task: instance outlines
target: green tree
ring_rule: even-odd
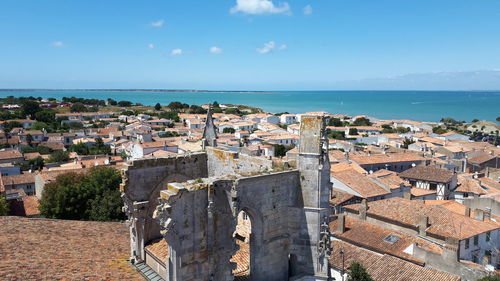
[[[41,130],[43,129],[48,130],[50,127],[47,123],[43,122],[38,122],[34,124],[33,124],[31,128],[33,130]]]
[[[22,104],[22,112],[23,116],[30,116],[33,120],[35,117],[36,113],[40,111],[41,109],[38,102],[31,100],[24,100]]]
[[[154,108],[156,111],[160,111],[162,108],[160,104],[161,103],[157,103],[154,107]]]
[[[358,135],[358,130],[355,128],[349,128],[349,135]]]
[[[345,140],[345,132],[341,131],[331,131],[327,133],[327,137],[331,139],[344,140]]]
[[[275,153],[276,158],[277,157],[285,157],[287,152],[295,147],[294,145],[287,146],[279,144],[273,144]]]
[[[27,134],[26,138],[26,142],[27,142],[30,147],[33,141],[33,136],[31,134]]]
[[[65,162],[69,160],[69,152],[60,150],[58,150],[51,153],[51,154],[48,160],[50,161],[48,162]]]
[[[39,170],[43,169],[44,165],[44,159],[41,157],[39,156],[33,159],[29,160],[28,164],[29,168],[35,170]]]
[[[0,216],[4,216],[8,215],[8,214],[10,210],[9,205],[7,201],[3,195],[1,193],[0,195]]]
[[[447,132],[447,130],[442,128],[443,127],[438,126],[436,127],[435,127],[432,129],[433,133],[438,134],[443,134]]]
[[[114,106],[118,105],[117,104],[117,101],[113,99],[109,98],[107,100],[109,105]]]
[[[14,128],[21,128],[23,127],[21,123],[16,121],[9,121],[4,124],[4,130],[5,132],[9,132]]]
[[[184,109],[190,108],[188,104],[184,104],[180,102],[176,101],[169,103],[168,107],[172,110],[178,112]]]
[[[328,122],[328,126],[332,126],[339,127],[344,126],[344,123],[338,118],[330,118]]]
[[[373,281],[372,277],[370,276],[366,270],[360,263],[356,262],[352,262],[351,266],[350,264],[348,275],[349,274],[347,281]]]
[[[47,184],[42,193],[42,197],[40,201],[40,208],[41,214],[48,218],[60,219],[83,220],[106,221],[116,221],[123,220],[125,216],[121,209],[123,202],[120,196],[119,185],[121,182],[121,175],[116,169],[108,167],[94,167],[86,174],[72,172],[60,175],[56,179],[53,183]]]
[[[445,117],[443,118],[439,121],[445,124],[448,124],[453,125],[461,123],[453,118],[449,117]]]
[[[415,143],[415,141],[413,139],[409,138],[405,138],[403,141],[402,149],[403,148],[408,149],[409,145]]]
[[[160,118],[163,118],[173,120],[175,122],[179,122],[180,120],[178,113],[173,111],[167,111],[165,112],[161,112],[159,115]]]
[[[500,122],[500,117],[497,117],[496,120],[498,122]]]
[[[83,103],[79,102],[76,103],[75,103],[70,107],[70,111],[73,112],[86,112],[87,110],[87,109]]]
[[[128,101],[119,101],[118,104],[118,106],[123,107],[130,107],[134,104],[132,102]]]
[[[189,113],[196,114],[204,114],[208,112],[200,106],[195,105],[191,105],[189,111]]]
[[[235,129],[230,127],[227,127],[223,129],[223,133],[229,133],[233,134],[235,133]]]
[[[369,119],[364,117],[359,117],[361,118],[357,118],[352,124],[352,125],[357,126],[371,126],[372,124]]]
[[[215,100],[212,104],[212,107],[215,108],[220,108],[220,106],[218,102],[216,101]]]
[[[35,118],[38,122],[51,123],[52,123],[56,121],[55,116],[55,111],[51,109],[43,109],[45,110],[40,111],[35,114]]]

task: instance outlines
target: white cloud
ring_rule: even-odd
[[[220,47],[214,46],[210,48],[209,51],[210,53],[215,54],[221,54],[223,51]]]
[[[313,9],[311,5],[306,5],[303,9],[304,16],[305,15],[311,15],[313,13]]]
[[[261,48],[258,48],[256,49],[258,53],[263,54],[267,54],[273,52],[274,50],[278,50],[278,51],[287,49],[287,45],[283,44],[282,44],[278,46],[274,41],[270,41],[266,43],[263,44],[265,45]]]
[[[148,45],[149,50],[150,49],[154,49],[155,47],[155,45],[151,43],[149,44]]]
[[[150,25],[150,26],[155,27],[162,27],[165,22],[163,19],[159,19],[161,20],[151,22]]]
[[[179,48],[175,49],[173,49],[170,53],[171,56],[181,55],[183,52],[183,50]]]
[[[248,14],[291,14],[291,10],[289,4],[286,2],[280,3],[279,5],[275,5],[271,0],[236,0],[236,5],[231,8],[230,12],[235,13],[240,12]]]
[[[51,45],[51,46],[60,48],[67,47],[67,45],[61,41],[54,41],[56,42],[52,42]]]

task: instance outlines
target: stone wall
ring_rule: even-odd
[[[207,157],[205,153],[198,153],[174,157],[136,160],[129,163],[122,173],[123,181],[121,185],[122,197],[125,204],[124,209],[129,218],[128,222],[130,227],[131,243],[131,257],[134,262],[139,262],[144,261],[144,246],[147,242],[160,237],[160,228],[158,224],[152,217],[153,213],[157,206],[160,195],[160,190],[165,188],[168,182],[181,182],[191,179],[199,178],[207,176]]]
[[[264,157],[259,157],[242,154],[241,153],[223,150],[219,148],[206,147],[208,162],[208,175],[212,177],[240,174],[255,174],[267,171],[271,171],[273,167],[272,161]]]

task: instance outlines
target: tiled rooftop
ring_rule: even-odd
[[[498,229],[498,225],[464,216],[442,208],[427,205],[419,201],[400,198],[391,198],[388,199],[370,202],[369,201],[367,215],[374,215],[389,220],[405,224],[414,227],[418,226],[422,216],[429,216],[430,225],[427,229],[427,233],[454,238],[461,240],[475,236],[493,230]],[[345,206],[346,210],[355,211],[359,211],[360,205],[358,204]]]
[[[434,166],[417,166],[400,173],[400,177],[405,178],[443,183],[446,183],[450,181],[454,175],[452,171],[446,169],[442,169]]]
[[[129,256],[129,232],[124,223],[117,223],[57,220],[41,219],[33,219],[17,217],[0,217],[0,269],[0,280],[143,280],[139,273],[126,262]]]
[[[339,240],[336,240],[331,243],[333,250],[329,262],[334,267],[338,269],[342,268],[342,255],[339,254],[341,249],[344,254],[345,269],[347,270],[350,264],[354,261],[361,263],[366,268],[368,273],[370,274],[374,281],[460,281],[459,277],[443,272],[429,268],[423,267],[389,255],[382,255],[353,245]]]

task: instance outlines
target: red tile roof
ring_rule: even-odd
[[[407,170],[398,175],[403,178],[420,180],[444,183],[450,182],[454,175],[452,171],[446,169],[442,169],[435,166],[424,166],[420,165]]]
[[[39,219],[35,219],[16,217],[0,217],[0,269],[0,280],[144,280],[137,271],[130,266],[127,261],[130,253],[129,230],[123,223],[117,223]]]
[[[383,188],[369,179],[368,177],[353,170],[346,170],[334,173],[330,175],[345,184],[358,193],[364,198],[367,198],[389,194],[391,193]]]
[[[351,263],[355,261],[361,263],[372,277],[374,281],[459,281],[460,277],[429,268],[423,267],[389,255],[382,255],[363,248],[352,245],[343,241],[336,240],[331,243],[333,250],[329,262],[334,268],[341,269],[343,260],[344,262],[346,271]],[[344,255],[340,254],[341,249]]]
[[[430,226],[426,230],[428,233],[445,237],[449,237],[461,240],[475,236],[492,230],[499,229],[498,225],[457,214],[446,209],[427,205],[416,200],[411,200],[400,198],[392,198],[388,199],[370,202],[368,204],[367,216],[373,215],[392,221],[401,223],[413,227],[418,227],[421,217],[425,216],[429,217]],[[344,207],[347,211],[351,211],[359,212],[360,204],[349,205]]]

